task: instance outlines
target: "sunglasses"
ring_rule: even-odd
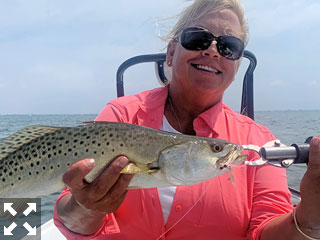
[[[185,49],[195,51],[199,51],[208,49],[213,41],[215,40],[217,49],[220,55],[230,60],[236,60],[240,58],[243,54],[244,50],[244,43],[239,39],[233,36],[225,35],[217,37],[213,35],[210,31],[204,28],[200,27],[191,27],[183,30],[180,35],[179,40],[181,44]]]

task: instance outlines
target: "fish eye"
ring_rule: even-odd
[[[223,149],[223,145],[221,144],[214,144],[212,147],[213,152],[221,152]]]

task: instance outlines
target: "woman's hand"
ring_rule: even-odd
[[[94,233],[100,228],[107,213],[111,213],[117,210],[120,206],[125,198],[127,192],[127,188],[133,175],[124,174],[120,174],[120,172],[129,162],[125,156],[120,156],[115,159],[93,182],[89,184],[82,180],[91,171],[94,165],[94,161],[91,159],[87,159],[81,160],[73,164],[66,172],[63,177],[64,182],[72,193],[61,198],[57,206],[57,211],[60,218],[66,227],[71,231],[87,235]]]
[[[301,194],[301,201],[296,211],[296,215],[300,228],[306,233],[314,237],[320,237],[320,134],[311,140],[310,144],[309,159],[309,163],[305,174],[301,182],[300,188]]]

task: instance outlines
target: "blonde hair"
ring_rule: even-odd
[[[192,21],[206,14],[210,11],[216,12],[224,9],[228,9],[234,12],[237,16],[239,20],[241,27],[242,31],[241,38],[244,42],[246,46],[248,42],[248,34],[249,36],[248,29],[247,20],[244,14],[244,10],[240,0],[195,0],[191,5],[184,9],[181,13],[177,15],[178,21],[174,26],[170,32],[164,37],[168,41],[176,39],[181,31],[189,26]]]

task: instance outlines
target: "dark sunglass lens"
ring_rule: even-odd
[[[210,33],[199,28],[188,28],[183,31],[181,35],[180,41],[182,46],[187,49],[190,50],[194,50],[198,51],[199,50],[203,50],[207,49],[210,45],[212,40]]]
[[[243,54],[244,48],[244,43],[239,39],[235,37],[231,36],[220,36],[218,39],[218,43],[217,45],[219,53],[223,56],[227,58],[232,60],[236,60],[240,58]]]

